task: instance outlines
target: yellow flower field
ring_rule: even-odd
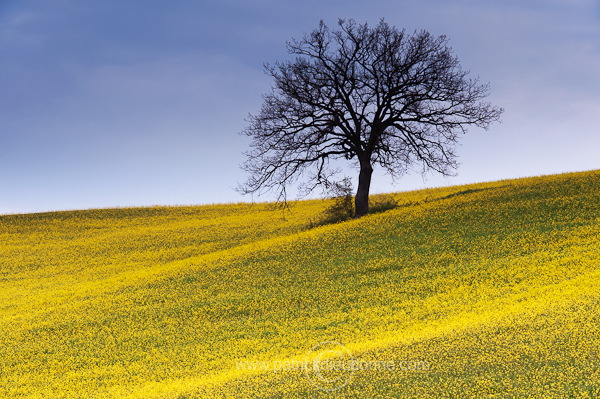
[[[175,207],[106,209],[0,216],[0,398],[500,398],[600,398],[600,170],[393,194],[399,207],[359,219],[315,228],[312,222],[329,202],[318,200],[292,202],[286,211],[265,203]]]

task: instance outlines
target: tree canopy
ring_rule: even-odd
[[[487,129],[492,122],[498,121],[503,110],[483,100],[489,95],[489,85],[480,83],[478,78],[468,78],[469,72],[462,69],[445,36],[434,36],[424,30],[409,34],[392,26],[382,19],[374,28],[351,20],[338,20],[338,30],[332,30],[322,21],[316,29],[299,40],[294,39],[286,44],[294,59],[265,66],[265,71],[274,81],[271,91],[265,95],[261,111],[256,115],[250,115],[244,134],[253,139],[243,168],[249,173],[248,180],[241,187],[242,192],[251,193],[275,190],[285,199],[286,188],[303,176],[309,191],[331,179],[330,160],[342,158],[350,161],[359,169],[358,190],[355,199],[356,217],[368,213],[368,201],[373,167],[380,167],[394,177],[402,175],[413,163],[447,176],[458,166],[454,149],[459,137],[471,126]]]

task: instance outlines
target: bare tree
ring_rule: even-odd
[[[264,66],[267,74],[275,80],[272,89],[266,96],[260,113],[249,117],[249,124],[243,133],[253,139],[243,168],[249,173],[248,181],[240,188],[245,194],[275,189],[284,200],[287,186],[302,176],[308,177],[309,191],[331,178],[330,160],[342,158],[352,160],[359,170],[358,187],[355,199],[355,212],[357,217],[365,215],[369,208],[369,193],[373,167],[380,166],[395,178],[417,162],[425,169],[448,175],[456,166],[454,147],[460,134],[472,125],[487,129],[491,122],[498,120],[503,110],[482,100],[489,94],[489,85],[479,83],[478,78],[470,79],[453,54],[445,36],[435,37],[425,30],[409,34],[390,25],[383,20],[374,28],[353,21],[338,20],[339,30],[331,31],[322,20],[319,27],[301,40],[293,40],[287,43],[289,53],[296,56],[294,60]]]

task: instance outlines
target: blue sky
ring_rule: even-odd
[[[504,108],[503,123],[493,125],[489,131],[471,130],[457,150],[461,164],[456,177],[446,178],[416,172],[394,182],[380,172],[375,174],[372,190],[382,192],[599,168],[600,131],[597,121],[600,107],[600,3],[594,0],[452,1],[443,0],[295,1],[277,0],[163,1],[147,0],[0,0],[0,213],[27,212],[98,207],[190,204],[247,201],[232,189],[246,177],[239,168],[249,140],[239,135],[248,113],[256,113],[271,82],[263,73],[262,64],[287,58],[285,42],[315,28],[321,18],[333,26],[339,17],[375,24],[383,17],[390,23],[406,30],[426,29],[435,34],[446,34],[463,67],[492,85],[490,101]]]

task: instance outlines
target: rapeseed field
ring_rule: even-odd
[[[315,227],[314,219],[329,205],[326,200],[294,201],[286,211],[266,203],[199,206],[106,209],[0,216],[0,398],[393,398],[600,398],[600,170],[407,192],[394,194],[398,207],[351,221]]]

